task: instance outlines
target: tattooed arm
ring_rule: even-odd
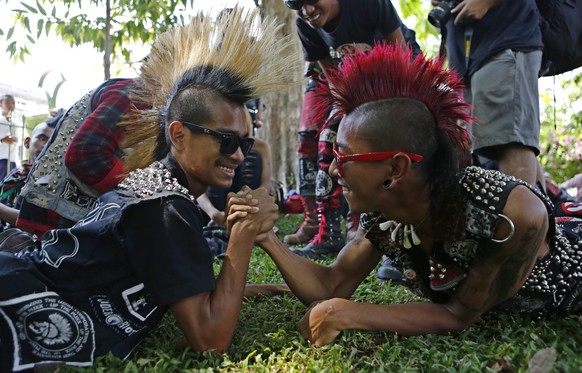
[[[548,230],[547,211],[542,202],[527,188],[518,185],[509,195],[503,214],[512,220],[515,226],[514,236],[507,242],[502,244],[490,242],[479,248],[478,255],[472,262],[466,279],[462,281],[448,303],[442,304],[417,302],[395,305],[381,305],[352,302],[348,300],[336,298],[324,301],[313,306],[300,322],[300,332],[317,346],[332,342],[342,329],[357,329],[395,332],[402,335],[417,335],[433,333],[443,333],[463,330],[479,319],[484,312],[516,294],[523,285],[538,257],[545,255],[550,250],[545,238]],[[511,229],[506,221],[498,226],[495,235],[498,240],[508,236]]]
[[[517,187],[509,196],[508,200],[503,213],[511,219],[515,226],[515,232],[513,238],[506,243],[498,244],[490,241],[480,247],[478,256],[474,259],[470,266],[467,279],[458,288],[451,303],[451,310],[460,315],[467,315],[471,319],[471,313],[476,318],[492,307],[510,298],[520,290],[535,265],[537,258],[550,252],[546,238],[548,230],[548,220],[546,208],[540,200],[525,187]],[[502,222],[496,232],[496,238],[502,239],[509,234],[510,228],[508,222]]]

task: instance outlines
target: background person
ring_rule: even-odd
[[[17,221],[17,227],[33,232],[40,238],[47,230],[71,227],[92,208],[97,198],[102,194],[113,189],[125,174],[123,163],[124,152],[121,147],[125,130],[118,125],[125,115],[132,115],[138,108],[129,97],[129,92],[136,87],[136,79],[117,78],[108,80],[85,95],[67,110],[55,128],[55,134],[49,141],[46,149],[39,157],[22,191],[23,198]]]
[[[37,125],[33,130],[30,137],[26,137],[24,141],[24,146],[29,152],[28,159],[23,160],[20,167],[14,169],[3,179],[0,191],[0,217],[2,221],[10,226],[14,226],[19,212],[18,200],[20,195],[21,188],[22,188],[30,171],[31,167],[53,133],[55,125],[59,118],[55,117],[48,120]]]
[[[317,101],[312,91],[320,84],[327,84],[325,76],[331,68],[335,67],[345,55],[350,55],[356,50],[368,49],[380,40],[414,49],[415,55],[420,53],[420,48],[416,42],[414,32],[403,25],[395,8],[389,0],[315,0],[311,1],[297,0],[285,0],[286,5],[297,12],[297,31],[303,48],[304,58],[307,64],[306,75],[310,77],[304,97],[299,133],[298,161],[299,167],[299,192],[304,198],[304,219],[297,231],[283,238],[285,242],[294,245],[309,242],[305,247],[292,249],[299,254],[311,258],[317,258],[328,255],[336,255],[345,244],[340,225],[340,218],[342,210],[341,190],[336,180],[329,176],[328,171],[332,158],[332,145],[335,140],[338,122],[324,123],[326,118],[322,117],[319,121],[315,120]],[[360,215],[348,213],[347,222],[347,239],[351,239],[357,230]],[[400,280],[401,275],[391,269],[389,262],[386,262],[388,279]]]
[[[450,66],[460,73],[467,87],[465,100],[473,105],[473,114],[478,120],[472,127],[473,137],[473,151],[480,161],[491,159],[498,162],[499,170],[543,189],[545,185],[542,168],[537,157],[539,153],[539,136],[540,130],[538,81],[543,47],[538,12],[535,0],[465,0],[451,2],[454,6],[449,20],[441,22],[441,28],[447,28],[446,51]],[[433,5],[444,3],[437,0],[432,0]]]
[[[7,94],[0,97],[0,106],[1,110],[0,121],[0,180],[4,178],[9,171],[17,166],[16,162],[18,155],[18,138],[14,136],[15,126],[13,115],[15,108],[15,100],[14,96]]]

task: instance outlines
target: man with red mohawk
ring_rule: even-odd
[[[271,233],[259,243],[276,263],[293,293],[306,305],[311,305],[299,324],[300,332],[316,346],[331,343],[342,330],[351,329],[394,332],[403,335],[437,334],[464,330],[488,312],[513,312],[538,318],[550,313],[580,313],[582,309],[581,239],[579,235],[582,219],[567,215],[567,204],[555,210],[545,196],[525,182],[497,171],[487,170],[470,165],[470,139],[466,127],[470,122],[469,107],[463,100],[464,85],[455,73],[444,69],[442,60],[431,60],[421,56],[414,59],[400,48],[379,44],[372,51],[345,58],[341,67],[328,75],[330,92],[321,92],[323,99],[320,112],[331,109],[341,120],[329,173],[337,178],[351,209],[362,214],[361,227],[357,236],[342,249],[335,262],[328,266],[320,265],[292,253]],[[405,275],[404,285],[428,300],[401,304],[382,305],[348,300],[377,264],[384,253]]]

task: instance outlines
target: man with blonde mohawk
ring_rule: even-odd
[[[116,189],[101,196],[93,210],[71,228],[48,231],[39,247],[32,246],[18,252],[0,251],[0,371],[20,371],[39,367],[45,364],[91,366],[95,357],[109,353],[125,359],[136,346],[161,320],[170,309],[189,344],[194,350],[224,352],[230,345],[243,299],[250,255],[255,240],[272,229],[279,212],[273,198],[264,188],[250,192],[247,188],[230,198],[227,209],[227,222],[230,238],[222,269],[215,279],[210,251],[202,233],[202,220],[195,198],[204,193],[208,186],[229,188],[236,168],[254,144],[247,131],[244,103],[248,100],[294,84],[292,68],[297,64],[289,62],[290,39],[280,39],[275,22],[259,19],[258,12],[236,9],[216,21],[201,15],[192,19],[190,25],[175,28],[159,36],[143,65],[133,101],[151,109],[135,111],[120,124],[127,130],[124,146],[133,149],[125,163],[129,173]]]

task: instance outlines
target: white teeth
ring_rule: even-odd
[[[225,171],[231,173],[229,172],[234,172],[234,169],[223,166],[219,166],[219,168]]]
[[[312,22],[313,21],[317,20],[320,16],[320,14],[318,14],[313,17],[308,17],[308,21]]]

